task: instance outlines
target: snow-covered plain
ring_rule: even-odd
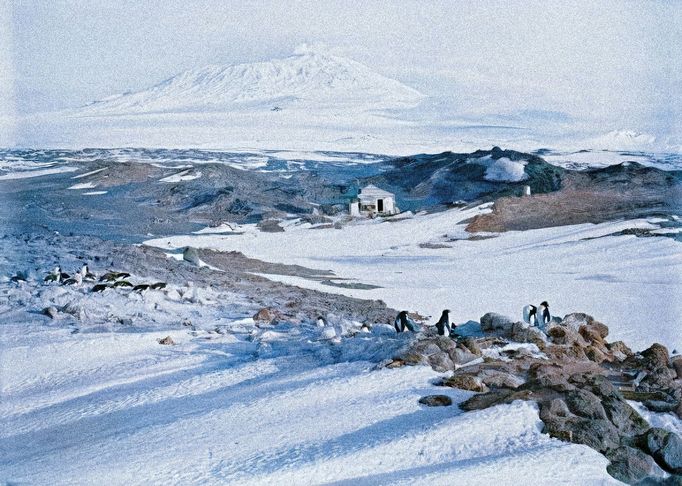
[[[669,238],[638,238],[634,236],[606,236],[628,228],[657,228],[654,224],[641,220],[559,227],[501,234],[485,240],[471,241],[460,222],[489,209],[484,206],[465,210],[454,210],[392,221],[362,221],[335,231],[308,230],[311,226],[290,224],[284,233],[262,233],[252,226],[244,226],[244,235],[191,235],[157,239],[146,243],[169,249],[190,246],[240,251],[253,258],[333,271],[337,276],[380,287],[368,290],[325,286],[320,282],[299,277],[267,275],[272,279],[300,286],[362,298],[381,299],[393,308],[414,310],[436,317],[447,307],[456,322],[476,320],[486,312],[495,311],[520,319],[523,305],[548,300],[555,314],[560,316],[573,312],[587,312],[610,327],[612,340],[624,340],[636,349],[642,349],[658,341],[673,349],[682,349],[682,336],[676,323],[682,312],[682,255],[677,242]]]
[[[197,293],[173,288],[141,295],[115,291],[89,295],[79,288],[1,282],[0,287],[1,335],[0,478],[10,484],[383,484],[510,484],[510,478],[524,477],[530,484],[618,484],[606,474],[606,459],[588,447],[564,443],[542,434],[536,406],[523,402],[465,414],[454,407],[430,409],[417,404],[422,395],[445,392],[457,404],[472,393],[433,386],[439,374],[426,367],[375,369],[376,363],[407,343],[409,335],[397,336],[390,326],[376,326],[371,333],[358,333],[354,323],[329,321],[340,339],[327,340],[329,333],[312,325],[256,327],[251,319],[225,315],[233,297],[204,289],[204,298],[177,298]],[[69,317],[55,322],[29,312],[29,308],[49,302],[79,302],[77,309],[83,315],[75,329]],[[189,316],[198,324],[187,327],[171,325],[171,320]],[[161,346],[156,340],[170,335],[177,345]],[[125,331],[111,321],[116,317],[130,320]],[[22,299],[27,308],[15,306]]]

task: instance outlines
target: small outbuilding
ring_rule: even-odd
[[[399,214],[399,210],[395,203],[395,195],[387,191],[381,189],[374,185],[370,184],[360,189],[357,197],[352,200],[349,205],[349,211],[351,216],[364,216],[387,215]]]

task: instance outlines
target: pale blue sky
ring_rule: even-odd
[[[8,12],[0,13],[0,21],[11,24],[13,37],[4,41],[4,91],[14,77],[15,105],[20,114],[72,107],[119,92],[145,88],[183,70],[210,64],[248,62],[288,56],[301,42],[321,42],[443,101],[448,111],[475,116],[479,113],[499,113],[509,117],[520,112],[560,112],[580,121],[617,123],[625,117],[624,127],[669,134],[679,130],[682,65],[682,3],[647,1],[516,2],[356,1],[286,1],[130,0],[10,0]]]

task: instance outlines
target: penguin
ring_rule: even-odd
[[[115,288],[128,287],[133,287],[133,285],[129,282],[125,280],[119,280],[115,282],[114,282],[112,286]]]
[[[98,280],[101,282],[105,281],[110,282],[130,277],[130,274],[126,272],[119,272],[111,271],[106,273]]]
[[[438,334],[442,336],[446,335],[445,331],[447,328],[447,335],[450,335],[451,331],[451,326],[449,316],[450,309],[444,309],[439,320],[436,324],[436,327],[438,331]]]
[[[96,275],[90,272],[87,264],[84,264],[80,270],[80,274],[84,282],[85,281],[92,282],[96,281]]]
[[[540,319],[539,319],[541,324],[543,327],[547,325],[551,320],[551,315],[549,309],[549,305],[547,301],[543,301],[540,305],[539,310]]]
[[[61,267],[57,267],[59,268],[60,276],[60,280],[65,280],[71,278],[70,275],[66,273],[61,270]]]
[[[412,332],[416,332],[416,326],[414,322],[408,317],[407,311],[401,311],[397,316],[394,322],[394,326],[398,333],[404,332],[406,328]]]
[[[166,287],[166,283],[162,282],[157,282],[155,283],[150,285],[150,288],[154,290],[158,290],[163,289]]]
[[[318,327],[322,328],[325,327],[327,325],[327,321],[321,316],[319,316],[316,321],[317,328]]]
[[[401,311],[397,316],[394,321],[394,326],[396,330],[397,334],[398,333],[404,332],[406,326],[405,324],[407,312],[405,311]]]
[[[371,324],[369,324],[365,322],[364,324],[363,322],[360,331],[362,332],[369,333],[372,331],[372,327]]]
[[[136,291],[141,292],[148,290],[151,286],[148,284],[137,284],[139,285],[135,285],[132,289],[132,291]]]
[[[28,277],[26,272],[18,271],[15,275],[10,278],[10,281],[16,283],[22,282],[26,282],[28,281]]]
[[[47,275],[44,279],[44,282],[48,283],[51,282],[55,282],[59,283],[61,279],[61,268],[58,266],[54,268],[52,272]]]
[[[538,324],[537,307],[531,304],[527,304],[523,309],[523,318],[525,322],[531,325],[537,326]]]
[[[91,292],[102,292],[107,289],[110,288],[110,285],[106,284],[96,284],[91,290]]]
[[[81,274],[77,272],[77,273],[74,274],[74,277],[63,280],[62,283],[64,285],[75,285],[77,286],[82,284],[83,280],[83,278]]]

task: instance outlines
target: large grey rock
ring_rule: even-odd
[[[455,373],[453,376],[443,381],[443,385],[470,391],[479,392],[487,392],[488,389],[479,376],[462,373]]]
[[[438,352],[428,356],[428,361],[432,368],[436,371],[441,372],[452,371],[454,368],[454,364],[447,353],[442,351]]]
[[[682,439],[676,434],[661,428],[652,428],[644,435],[643,448],[653,456],[658,464],[665,470],[671,473],[678,474],[682,474]]]
[[[641,355],[644,359],[645,365],[648,369],[652,370],[660,368],[665,368],[669,367],[669,353],[667,348],[663,345],[655,342],[652,346],[641,352]]]
[[[511,328],[511,338],[513,341],[520,342],[532,343],[538,346],[539,349],[543,350],[547,342],[546,335],[539,328],[529,326],[525,323],[521,322],[515,322]]]
[[[460,365],[467,364],[479,358],[467,349],[462,347],[456,347],[449,355],[451,360],[456,364]]]
[[[467,338],[462,339],[460,343],[462,347],[463,347],[470,351],[473,355],[477,356],[481,356],[482,352],[476,340],[470,337],[465,337]]]
[[[522,385],[524,382],[523,378],[507,371],[492,369],[484,369],[478,373],[478,376],[487,387],[502,387],[514,389]]]
[[[668,471],[677,474],[682,474],[682,439],[676,434],[670,433],[667,437],[661,449],[654,456],[659,460],[659,464]]]
[[[594,394],[583,389],[577,389],[568,392],[565,399],[567,406],[572,413],[581,417],[593,419],[607,419],[606,413],[600,399]]]
[[[498,332],[505,335],[510,335],[512,327],[515,321],[510,318],[500,314],[490,312],[481,317],[480,321],[482,330],[486,332]]]
[[[452,399],[445,395],[428,395],[420,398],[419,403],[430,407],[448,406],[452,406]]]
[[[615,478],[626,483],[631,484],[637,483],[650,475],[655,470],[655,465],[651,457],[639,450],[628,446],[621,446],[605,454],[612,462],[606,467],[609,474]]]
[[[202,263],[201,262],[197,249],[192,247],[186,247],[183,252],[183,260],[198,266]]]

